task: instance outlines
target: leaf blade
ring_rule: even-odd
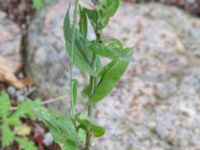
[[[31,150],[37,150],[37,148],[34,143],[26,138],[16,138],[16,140],[20,145],[23,150],[28,150],[26,149]]]
[[[102,78],[94,93],[90,99],[90,103],[93,104],[97,103],[99,101],[108,95],[112,90],[118,82],[120,78],[123,74],[128,66],[129,62],[130,61],[124,60],[114,60],[108,64],[102,71],[101,74]]]
[[[72,34],[73,28],[70,24],[70,20],[69,11],[70,7],[69,7],[65,16],[64,22],[63,25],[64,29],[64,34],[66,46],[66,50],[69,56],[71,57],[72,55],[72,50],[74,50],[73,52],[74,56],[73,59],[73,64],[83,72],[93,76],[96,76],[97,74],[94,70],[91,64],[91,58],[92,54],[91,51],[87,50],[88,49],[87,46],[89,42],[82,34],[79,30],[75,28],[75,37],[74,48],[71,43],[72,43]]]
[[[3,119],[7,117],[9,113],[9,109],[11,105],[10,99],[7,93],[5,92],[1,92],[0,95],[0,117],[4,118]]]
[[[114,43],[111,45],[106,46],[99,43],[92,43],[89,48],[90,48],[91,51],[97,54],[107,58],[114,59],[119,59],[119,58],[123,59],[132,60],[132,56],[129,54],[127,50],[116,46],[112,46],[112,45],[116,45],[116,43]]]
[[[5,147],[9,146],[14,142],[14,138],[15,136],[13,132],[12,132],[10,128],[7,124],[3,124],[1,127],[2,139],[2,146]]]
[[[32,101],[28,100],[27,103],[27,105],[32,112],[42,121],[48,126],[53,137],[56,142],[62,146],[64,150],[78,150],[79,148],[79,141],[78,136],[74,128],[72,121],[56,112],[46,109],[42,107],[36,103]],[[70,148],[67,148],[68,147]]]
[[[44,4],[45,3],[41,0],[32,0],[32,2],[34,6],[38,12],[43,8]]]
[[[71,94],[70,94],[73,106],[74,108],[76,106],[77,100],[77,89],[78,81],[74,79],[72,79],[71,86],[70,90],[71,89],[70,93],[71,91]]]
[[[80,123],[79,127],[85,130],[85,131],[89,128],[95,137],[99,137],[103,135],[104,135],[105,131],[106,130],[102,127],[98,125],[90,118],[84,113],[80,113],[76,115],[76,120]]]
[[[79,27],[81,34],[82,32],[83,37],[87,38],[85,37],[87,37],[88,28],[87,15],[85,9],[81,9],[83,10],[80,10],[80,16]]]

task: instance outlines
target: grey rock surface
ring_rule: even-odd
[[[57,97],[63,96],[64,95],[68,95],[69,87],[68,77],[69,75],[68,70],[69,60],[65,48],[65,44],[63,30],[63,20],[66,13],[67,7],[68,4],[66,0],[61,0],[50,3],[48,7],[44,8],[40,15],[36,17],[29,29],[26,42],[26,66],[25,66],[27,74],[32,78],[36,86],[36,95],[44,99],[51,99]],[[57,102],[56,104],[48,105],[52,108],[60,111],[64,109],[69,106],[69,98],[64,98],[63,101]],[[78,70],[74,69],[73,73],[75,77],[79,79],[79,83],[81,86],[84,82],[84,78]]]
[[[22,65],[21,48],[21,35],[19,27],[14,23],[8,19],[7,20],[6,15],[5,13],[0,11],[0,48],[0,56],[6,59],[6,61],[10,67],[15,73]]]
[[[121,150],[137,149],[142,150],[191,150],[200,148],[199,140],[200,140],[199,132],[200,128],[199,93],[199,61],[198,61],[200,49],[199,50],[200,25],[199,27],[200,20],[192,17],[174,7],[168,7],[163,5],[152,3],[153,4],[123,5],[110,23],[108,27],[104,32],[106,36],[112,36],[117,37],[124,42],[127,46],[135,45],[135,61],[129,67],[126,73],[118,86],[108,98],[97,106],[98,111],[96,115],[100,124],[106,126],[107,132],[105,136],[97,142],[95,149],[102,150],[110,149]]]
[[[197,19],[174,7],[170,7],[159,4],[151,3],[153,4],[140,4],[136,5],[122,4],[119,10],[108,26],[104,31],[104,36],[109,37],[111,36],[116,37],[123,41],[126,46],[136,46],[134,51],[135,61],[130,64],[127,71],[113,92],[103,101],[97,104],[95,114],[98,119],[98,122],[106,128],[106,132],[105,136],[99,139],[95,139],[93,149],[96,150],[130,150],[134,149],[141,150],[192,150],[200,148],[200,93],[200,73],[199,69],[200,63],[199,59],[200,51],[200,20]],[[62,27],[63,18],[66,10],[66,4],[63,0],[54,5],[48,6],[34,21],[29,30],[27,45],[27,73],[32,77],[36,84],[37,90],[39,95],[45,98],[49,98],[62,95],[66,93],[68,82],[66,64],[68,60],[65,52]],[[80,80],[81,85],[84,83],[82,75],[75,69],[75,74]]]
[[[62,19],[64,16],[66,9],[66,3],[62,3],[64,4],[55,5],[45,8],[41,13],[33,22],[29,29],[28,38],[27,49],[27,56],[26,60],[27,64],[27,72],[33,79],[37,87],[37,90],[42,97],[47,98],[57,95],[56,93],[61,93],[63,94],[66,89],[62,88],[67,84],[67,80],[66,69],[67,68],[66,63],[68,61],[66,56],[63,37],[62,25],[63,21]]]

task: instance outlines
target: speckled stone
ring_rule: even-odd
[[[69,60],[66,53],[65,49],[65,45],[63,33],[63,21],[67,8],[67,0],[60,0],[50,4],[50,5],[43,9],[41,13],[33,21],[29,29],[26,42],[26,55],[25,60],[26,64],[25,69],[26,67],[26,72],[33,80],[36,86],[36,93],[35,95],[39,96],[43,99],[50,99],[61,96],[69,94],[68,70]],[[64,98],[63,101],[58,102],[49,106],[52,108],[63,112],[62,110],[69,106],[69,98]],[[83,77],[80,72],[75,69],[74,74],[79,80],[79,84],[83,84]]]
[[[130,64],[128,69],[118,86],[105,100],[97,105],[97,110],[96,115],[100,124],[106,127],[107,131],[103,138],[96,141],[95,150],[127,150],[131,149],[148,150],[181,150],[198,149],[200,146],[199,142],[200,118],[199,103],[200,99],[199,88],[199,63],[198,59],[200,50],[199,48],[200,44],[198,40],[200,36],[200,20],[190,16],[182,11],[174,7],[168,7],[160,4],[152,3],[153,4],[122,5],[115,17],[113,18],[108,27],[103,34],[108,37],[112,36],[117,37],[121,40],[128,46],[135,46],[134,56],[136,60]]]
[[[154,3],[149,4],[140,4],[136,5],[122,4],[116,15],[111,21],[108,26],[103,32],[105,37],[113,36],[123,41],[126,46],[135,46],[134,55],[135,61],[131,62],[125,74],[113,92],[104,101],[97,103],[95,115],[99,124],[106,128],[106,134],[101,138],[94,140],[93,150],[130,150],[134,149],[141,150],[191,150],[200,148],[200,138],[199,134],[200,130],[200,111],[199,78],[200,74],[199,70],[200,63],[199,59],[200,51],[200,45],[199,41],[200,37],[200,21],[197,19],[174,7],[170,7]],[[32,77],[36,84],[38,94],[43,97],[49,97],[58,96],[66,93],[68,82],[66,64],[68,60],[65,52],[62,27],[63,18],[66,10],[66,2],[61,1],[44,9],[38,17],[33,22],[29,31],[27,45],[27,73]],[[80,81],[80,87],[84,82],[84,78],[79,72],[75,70],[75,74]]]
[[[22,64],[21,49],[21,33],[19,27],[13,22],[6,18],[6,14],[5,13],[0,11],[0,48],[0,56],[6,59],[6,61],[10,67],[15,73],[20,68]]]

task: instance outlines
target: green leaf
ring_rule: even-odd
[[[90,84],[88,84],[83,88],[82,95],[84,98],[89,98],[90,93],[91,89],[91,88]]]
[[[100,56],[96,55],[96,59],[95,64],[96,62],[95,66],[97,74],[99,74],[102,69],[103,68],[101,63]]]
[[[73,107],[75,107],[77,102],[77,89],[78,81],[74,79],[73,79],[71,83],[71,94],[70,94],[72,102],[73,102]]]
[[[97,76],[97,73],[94,71],[90,62],[90,57],[89,59],[87,55],[85,54],[87,53],[82,52],[84,51],[83,48],[84,47],[76,47],[81,45],[75,45],[74,50],[74,64],[83,72],[93,76]],[[72,45],[68,44],[66,45],[68,53],[70,56],[71,54]],[[84,45],[83,44],[82,42],[80,43],[78,44],[80,44]]]
[[[12,117],[15,118],[19,118],[28,116],[30,118],[34,120],[36,117],[36,116],[31,108],[31,107],[29,103],[30,100],[26,99],[28,100],[24,101],[18,105],[17,110],[13,113]],[[34,103],[39,106],[41,106],[41,100],[39,99],[35,99]]]
[[[108,12],[110,17],[114,16],[114,15],[116,12],[119,6],[120,2],[120,0],[107,0],[109,5],[108,6]]]
[[[44,4],[43,0],[32,0],[32,2],[37,11],[39,11],[43,8]]]
[[[91,63],[92,54],[91,51],[88,50],[89,41],[85,38],[83,36],[75,27],[75,41],[74,50],[72,47],[72,34],[73,28],[70,24],[69,9],[68,10],[65,17],[64,22],[64,35],[66,44],[66,48],[69,56],[71,57],[72,55],[72,48],[74,51],[73,50],[74,57],[72,58],[74,58],[73,62],[76,66],[77,67],[83,72],[93,76],[97,76],[97,74],[94,70]]]
[[[118,40],[113,38],[108,38],[110,39],[102,39],[103,44],[109,48],[112,49],[118,48],[123,49],[123,47],[122,43]]]
[[[5,118],[8,116],[10,107],[11,105],[10,99],[7,93],[5,92],[1,92],[0,95],[0,117]]]
[[[56,127],[51,124],[48,124],[48,128],[49,128],[52,135],[55,141],[56,142],[61,145],[62,150],[79,150],[79,146],[76,144],[70,139],[69,138],[67,134],[66,136],[65,132],[64,134],[62,130],[60,130]]]
[[[90,99],[90,102],[93,104],[97,103],[99,101],[109,94],[116,85],[128,66],[129,62],[130,61],[124,60],[120,60],[114,60],[107,65],[102,71],[100,75],[102,76],[101,80],[94,93]]]
[[[66,13],[63,24],[64,36],[66,42],[71,36],[72,38],[72,31],[70,23],[70,5]]]
[[[78,150],[79,148],[79,141],[78,136],[75,130],[71,121],[66,119],[66,118],[54,112],[51,112],[51,118],[45,121],[49,128],[55,141],[61,145],[63,148],[64,146],[63,150]]]
[[[93,52],[104,57],[106,57],[112,59],[118,59],[118,58],[130,60],[132,59],[132,57],[125,49],[117,47],[116,45],[115,47],[116,43],[114,43],[111,45],[105,46],[99,43],[93,43],[92,45],[91,43],[90,50]]]
[[[78,134],[80,141],[81,144],[84,145],[86,141],[86,131],[80,128],[78,131]]]
[[[87,15],[85,9],[81,9],[83,10],[80,10],[80,19],[79,24],[80,32],[82,33],[83,37],[87,38],[85,37],[87,37],[88,28]]]
[[[98,5],[97,3],[97,8],[96,10],[92,10],[88,9],[85,8],[88,16],[91,22],[91,23],[95,29],[102,29],[108,24],[110,17],[112,17],[115,13],[116,12],[119,5],[120,4],[120,0],[99,0]]]
[[[85,12],[86,12],[89,19],[93,27],[96,28],[98,20],[98,12],[95,10],[88,9],[84,8]]]
[[[20,125],[21,123],[21,121],[19,117],[17,116],[12,115],[11,117],[7,118],[6,122],[8,122],[6,123],[12,126]]]
[[[44,108],[37,104],[32,101],[27,101],[28,106],[33,113],[42,121],[48,126],[53,137],[56,142],[60,144],[63,149],[64,150],[78,150],[79,148],[79,141],[78,136],[74,127],[72,121],[65,117],[61,115],[60,114]]]
[[[16,140],[19,144],[22,149],[25,150],[37,150],[37,148],[34,143],[26,138],[16,138]]]
[[[76,120],[80,123],[79,127],[85,130],[87,130],[89,128],[94,135],[95,137],[99,137],[103,135],[105,133],[105,129],[102,127],[98,125],[85,114],[84,113],[80,113],[76,115]]]
[[[98,30],[102,29],[106,26],[109,21],[109,17],[107,13],[106,14],[106,10],[102,9],[94,10],[87,9],[85,8],[87,15],[91,23],[94,28],[94,29],[98,29]]]
[[[12,132],[7,124],[3,124],[1,127],[2,139],[2,146],[5,147],[9,146],[13,143],[14,139],[15,136],[13,132]]]

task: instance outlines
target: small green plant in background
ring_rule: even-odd
[[[27,125],[22,123],[20,119],[21,118],[27,116],[25,115],[29,115],[31,117],[32,115],[25,105],[23,104],[19,105],[19,106],[18,110],[14,112],[11,109],[10,111],[11,105],[11,103],[8,95],[4,92],[3,91],[0,95],[0,128],[1,142],[0,147],[4,147],[3,148],[11,146],[14,142],[17,142],[23,150],[27,150],[27,146],[28,148],[28,150],[37,150],[37,149],[33,142],[26,138],[26,135],[29,135],[31,130]]]
[[[44,6],[44,5],[46,1],[47,0],[32,0],[32,2],[34,6],[37,11],[37,12],[41,11]]]
[[[54,139],[54,141],[61,145],[62,149],[65,150],[73,150],[77,149],[78,150],[77,148],[79,144],[79,138],[77,134],[74,129],[72,121],[70,119],[66,118],[58,113],[45,108],[42,105],[41,100],[37,99],[33,101],[28,99],[27,99],[21,103],[17,106],[16,110],[11,107],[11,105],[9,97],[7,93],[3,92],[1,93],[0,94],[0,148],[4,148],[11,147],[14,143],[18,143],[19,147],[24,150],[37,150],[37,148],[33,141],[31,141],[26,137],[30,134],[31,130],[31,129],[28,125],[24,124],[21,120],[23,118],[30,118],[33,122],[36,118],[40,120],[47,125]]]

